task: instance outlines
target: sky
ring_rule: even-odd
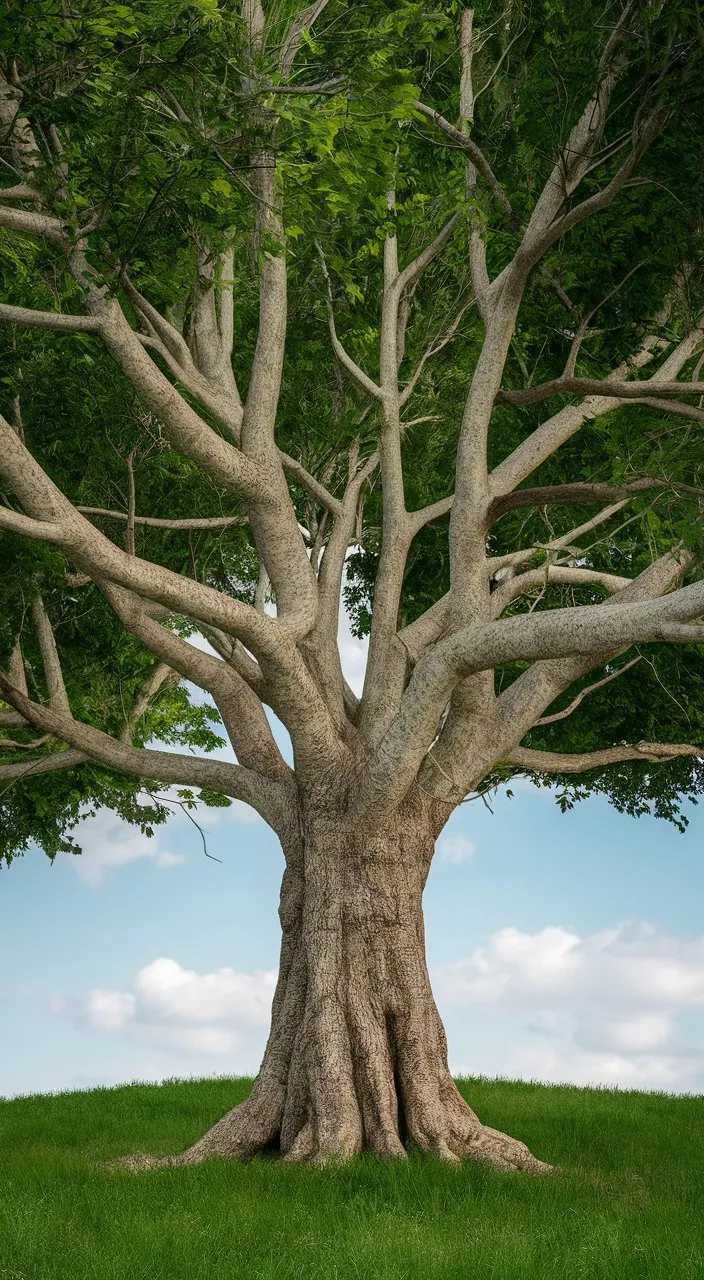
[[[476,799],[457,809],[440,840],[424,897],[430,976],[448,1035],[450,1064],[455,1073],[676,1092],[704,1093],[704,810],[692,808],[686,834],[659,820],[621,816],[602,798],[591,799],[562,815],[550,791],[513,781],[513,798],[499,792],[489,809]],[[205,858],[198,831],[179,814],[149,840],[106,811],[84,821],[78,832],[82,856],[60,855],[53,865],[36,849],[0,872],[0,1096],[85,1088],[134,1080],[255,1074],[264,1048],[278,959],[278,897],[283,861],[276,837],[254,812],[236,801],[231,808],[204,811],[209,858]],[[366,646],[352,637],[343,619],[340,642],[348,680],[360,690]]]

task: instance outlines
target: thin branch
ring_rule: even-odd
[[[293,20],[282,46],[280,58],[281,75],[286,78],[291,74],[294,62],[304,31],[310,28],[325,8],[329,0],[314,0],[314,2],[304,8]]]
[[[542,717],[535,722],[535,727],[542,727],[567,718],[573,714],[586,697],[607,685],[618,678],[643,659],[641,654],[623,665],[600,680],[593,683],[581,691],[566,708],[551,715]]]
[[[554,395],[573,394],[585,396],[614,397],[620,399],[637,399],[642,397],[645,387],[659,397],[673,395],[704,395],[704,382],[658,381],[654,378],[643,381],[622,381],[567,377],[561,377],[521,390],[499,390],[496,397],[497,402],[518,406],[529,405]]]
[[[585,753],[565,753],[541,751],[520,747],[513,750],[505,761],[535,772],[566,773],[582,773],[619,763],[634,761],[660,763],[676,758],[685,757],[704,758],[704,747],[687,744],[643,742],[637,744],[620,746]]]
[[[619,398],[596,395],[588,398],[576,405],[567,405],[540,425],[491,472],[491,486],[494,493],[503,493],[513,489],[549,457],[587,422],[621,407],[623,402]],[[696,326],[676,345],[652,379],[627,385],[646,394],[655,381],[676,376],[704,340],[704,329]],[[669,344],[657,331],[651,331],[644,339],[640,347],[632,356],[612,372],[612,380],[621,379],[650,363],[661,350]],[[665,315],[658,317],[658,324],[664,320]],[[679,405],[670,410],[676,412]]]
[[[248,525],[250,518],[244,515],[196,518],[170,519],[134,515],[134,525],[171,530],[189,530],[223,528]],[[104,517],[126,522],[129,518],[129,513],[108,509],[79,505],[75,509],[83,514]]]
[[[467,310],[473,305],[474,299],[471,299],[463,305],[441,337],[433,339],[425,349],[415,370],[405,387],[401,390],[399,403],[402,408],[413,393],[428,360],[441,351],[453,338]]]
[[[40,737],[28,742],[20,742],[13,739],[8,739],[0,738],[0,749],[7,749],[35,750],[44,745],[52,738],[52,734],[48,733],[40,736]]]
[[[456,210],[434,238],[396,277],[393,287],[399,299],[404,292],[412,288],[426,269],[442,251],[448,242],[459,223],[461,215]]]
[[[419,101],[415,101],[413,105],[418,112],[431,121],[452,141],[457,148],[463,150],[485,180],[497,202],[505,214],[512,215],[512,209],[509,199],[495,176],[487,159],[472,138],[467,136],[431,107]]]
[[[339,515],[341,508],[341,501],[334,497],[323,484],[306,469],[300,461],[279,450],[279,456],[284,470],[307,491],[318,503],[335,516]]]
[[[614,501],[657,489],[668,488],[672,482],[665,479],[645,477],[627,484],[616,486],[606,484],[583,482],[512,491],[493,499],[487,513],[487,528],[509,511],[525,507],[544,507],[552,504],[602,502]],[[679,486],[688,490],[700,491],[691,486]]]
[[[381,389],[357,364],[344,348],[337,335],[332,300],[332,288],[326,261],[320,243],[316,240],[316,247],[320,257],[327,288],[327,309],[329,329],[334,354],[353,379],[369,394],[379,401],[383,398]]]
[[[179,674],[175,672],[165,663],[159,663],[151,674],[144,682],[138,692],[122,733],[120,740],[128,745],[133,745],[134,735],[139,722],[148,709],[152,700],[166,682],[179,682]]]
[[[56,711],[65,715],[70,715],[70,707],[64,681],[53,629],[41,597],[37,596],[33,601],[31,607],[32,618],[39,643],[47,686],[50,706]]]

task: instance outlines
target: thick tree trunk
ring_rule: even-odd
[[[279,908],[283,935],[279,978],[273,1005],[271,1030],[261,1069],[249,1098],[222,1118],[174,1163],[196,1163],[215,1155],[246,1159],[263,1150],[278,1150],[286,1160],[322,1163],[344,1160],[366,1149],[380,1156],[403,1156],[410,1145],[452,1162],[466,1156],[482,1159],[501,1169],[549,1170],[519,1141],[482,1125],[462,1098],[448,1070],[446,1038],[430,987],[425,957],[422,894],[431,861],[436,832],[426,800],[418,792],[388,828],[372,835],[353,830],[339,813],[321,804],[308,804],[303,844],[289,849]],[[133,1157],[133,1168],[154,1162],[145,1157]]]

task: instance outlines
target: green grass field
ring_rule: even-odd
[[[579,1280],[704,1278],[704,1099],[479,1080],[459,1082],[483,1120],[523,1138],[537,1155],[561,1166],[561,1175],[542,1179],[498,1173],[476,1164],[450,1168],[425,1156],[384,1164],[364,1157],[342,1168],[319,1170],[287,1166],[265,1158],[244,1166],[218,1161],[196,1167],[158,1169],[142,1175],[106,1171],[100,1163],[131,1151],[178,1152],[250,1089],[249,1081],[211,1078],[0,1101],[0,1280],[352,1280],[512,1280],[527,1277]]]

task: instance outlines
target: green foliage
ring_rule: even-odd
[[[68,176],[58,185],[55,166],[41,167],[35,179],[72,229],[96,224],[88,240],[89,263],[124,304],[123,271],[161,311],[187,330],[199,248],[235,248],[235,369],[245,394],[257,328],[257,256],[252,247],[251,155],[271,141],[271,119],[283,186],[291,318],[278,430],[281,446],[339,489],[353,438],[367,453],[378,441],[378,416],[332,358],[327,330],[327,292],[315,240],[327,262],[338,329],[355,360],[377,377],[383,240],[393,224],[403,266],[458,207],[487,226],[489,271],[497,274],[512,254],[556,151],[593,88],[606,19],[601,4],[483,0],[474,8],[479,40],[473,70],[477,101],[473,129],[513,204],[509,219],[480,192],[467,208],[462,157],[413,107],[418,95],[455,121],[459,110],[458,0],[428,6],[411,0],[329,0],[324,20],[305,35],[295,84],[342,79],[336,90],[318,94],[284,94],[276,54],[297,3],[272,2],[262,50],[252,52],[235,0],[73,0],[8,0],[0,17],[0,54],[18,59],[27,110],[45,139],[55,130],[64,150]],[[505,369],[508,388],[549,379],[562,371],[579,318],[598,308],[577,372],[602,377],[635,348],[678,277],[682,283],[665,332],[674,338],[688,327],[701,298],[703,173],[696,80],[688,52],[699,36],[694,5],[636,6],[632,58],[613,103],[609,137],[627,136],[635,112],[668,99],[670,122],[617,202],[558,242],[530,281]],[[134,458],[138,513],[174,518],[239,513],[237,500],[171,449],[155,421],[94,337],[2,328],[0,406],[7,414],[18,395],[30,449],[58,485],[78,504],[125,511],[127,457]],[[643,405],[591,422],[529,479],[530,485],[590,479],[618,483],[646,473],[667,478],[667,488],[632,502],[628,521],[596,532],[588,553],[595,567],[634,575],[674,541],[699,546],[699,498],[680,486],[701,486],[703,456],[697,427]],[[71,586],[62,554],[0,534],[0,660],[6,661],[21,618],[40,591],[57,630],[72,707],[85,721],[120,735],[126,706],[153,669],[153,660],[121,630],[96,588]],[[468,303],[452,340],[427,363],[408,408],[403,457],[408,505],[414,509],[452,492],[459,419],[484,332],[471,298],[464,225],[416,290],[400,377],[408,380],[430,341],[441,338],[460,307]],[[578,751],[646,737],[697,742],[704,739],[701,652],[655,649],[619,683],[587,699],[574,717],[530,736],[534,746]],[[140,823],[139,786],[86,767],[14,783],[1,799],[6,856],[37,839],[52,857],[85,808],[101,803]],[[136,552],[244,600],[253,598],[258,562],[246,527],[187,534],[136,527]],[[679,798],[701,792],[701,767],[679,760],[666,766],[627,766],[563,787],[564,804],[596,789],[628,812],[652,811],[681,822]],[[82,308],[57,248],[0,231],[0,283],[8,303],[69,310]],[[220,742],[205,709],[192,705],[184,688],[166,685],[139,724],[138,742],[159,740],[207,751]],[[449,571],[446,528],[425,528],[409,557],[400,618],[409,623],[445,592]],[[369,631],[381,525],[380,491],[372,485],[360,547],[351,555],[345,595],[357,634]],[[593,508],[570,506],[508,513],[490,534],[493,554],[560,535],[591,515]],[[522,409],[497,408],[489,441],[493,466],[563,402]],[[26,654],[32,694],[44,697],[41,663],[29,640]],[[622,153],[618,151],[584,183],[586,195],[610,178]],[[599,597],[551,590],[537,609]],[[95,521],[119,542],[125,526],[101,516]],[[300,520],[312,520],[307,496],[294,490]],[[518,672],[506,668],[497,677],[503,688]],[[397,206],[390,212],[386,196],[393,183]]]

